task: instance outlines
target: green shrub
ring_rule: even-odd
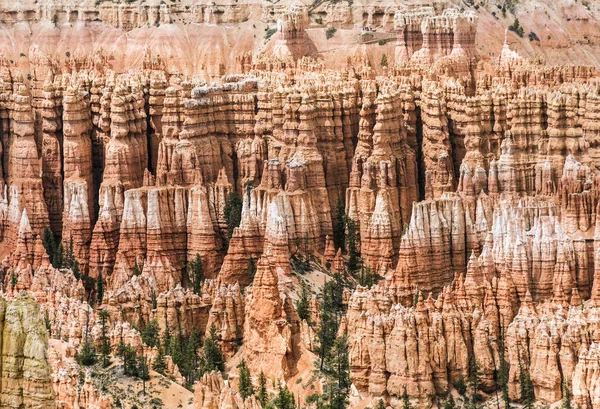
[[[277,32],[277,28],[271,28],[267,30],[265,35],[265,39],[268,40]]]
[[[332,27],[331,27],[327,29],[326,34],[326,38],[328,39],[332,38],[335,34],[337,30],[336,28]]]
[[[523,37],[524,35],[524,30],[519,21],[518,18],[516,18],[513,23],[513,24],[508,27],[509,30],[516,33],[519,37]]]

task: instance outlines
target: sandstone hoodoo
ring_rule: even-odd
[[[318,1],[199,2],[190,0],[22,1],[0,3],[0,408],[367,409],[390,409],[550,407],[600,409],[600,85],[600,3],[568,0]]]

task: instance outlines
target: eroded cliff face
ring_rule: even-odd
[[[0,318],[2,330],[1,349],[1,366],[0,407],[5,408],[23,407],[28,408],[56,408],[54,392],[52,386],[52,370],[48,360],[48,337],[39,306],[34,298],[23,293],[7,302],[4,298],[0,301]]]
[[[323,389],[319,380],[311,390],[300,380],[311,376],[318,353],[319,296],[309,298],[310,323],[301,319],[295,304],[302,287],[318,291],[334,272],[346,273],[350,284],[342,296],[339,335],[347,335],[353,407],[375,406],[381,398],[391,408],[400,409],[405,391],[418,409],[431,407],[469,375],[472,361],[478,362],[483,392],[496,391],[501,361],[508,365],[508,393],[518,401],[522,370],[530,374],[536,401],[550,404],[561,400],[566,386],[582,409],[600,409],[598,362],[600,287],[599,161],[600,95],[598,65],[557,66],[523,58],[509,46],[513,34],[505,34],[493,57],[480,51],[478,34],[490,23],[484,11],[376,6],[321,3],[310,9],[302,5],[149,4],[81,6],[77,9],[25,4],[16,11],[8,4],[2,11],[9,33],[32,27],[22,42],[34,45],[18,59],[0,58],[0,246],[2,291],[11,301],[0,303],[2,322],[0,407],[109,407],[112,399],[88,376],[82,375],[73,358],[86,338],[99,345],[101,309],[111,314],[105,327],[113,356],[123,341],[153,362],[159,351],[144,344],[138,330],[155,319],[162,333],[209,336],[214,325],[229,377],[207,372],[195,386],[194,407],[256,409],[262,405],[253,397],[243,400],[236,390],[236,366],[243,358],[256,378],[262,371],[273,386],[287,384],[303,405],[307,396]],[[314,17],[339,30],[330,44],[348,42],[354,26],[368,35],[394,34],[378,43],[364,35],[333,62],[322,52],[325,35]],[[368,288],[347,271],[351,250],[360,256],[362,271],[380,274],[382,281]],[[278,22],[271,41],[229,33],[256,23],[261,31]],[[47,253],[49,231],[72,259],[64,269]],[[347,215],[354,248],[337,248],[341,210]],[[69,37],[55,51],[38,37],[54,28]],[[241,210],[239,226],[230,226],[229,199],[239,194]],[[194,289],[190,262],[198,256],[202,262],[203,283]],[[168,356],[165,371],[175,383],[186,384],[179,369]],[[207,42],[201,52],[180,44],[201,42],[193,35],[200,26]],[[82,48],[62,50],[78,37]],[[306,275],[298,273],[298,263],[308,264]],[[97,46],[114,40],[106,53]],[[52,341],[48,351],[45,326]]]

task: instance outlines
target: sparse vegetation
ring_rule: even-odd
[[[254,388],[252,384],[250,371],[244,359],[243,358],[241,362],[238,366],[239,373],[238,390],[240,394],[244,400],[253,395],[254,393]]]
[[[227,242],[231,239],[234,229],[239,226],[241,220],[242,208],[243,206],[242,199],[238,193],[234,191],[229,193],[226,199],[224,210],[224,217],[226,221],[227,227],[227,236],[226,238]]]
[[[199,295],[201,291],[203,280],[204,282],[204,273],[203,266],[200,254],[196,253],[194,259],[188,263],[188,276],[190,281],[191,287],[194,293]]]
[[[508,27],[509,30],[515,33],[520,37],[523,37],[524,35],[524,30],[519,21],[516,17],[513,23],[513,24]]]
[[[531,31],[528,36],[530,42],[537,41],[539,42],[540,40],[536,33],[532,31]]]
[[[150,320],[146,326],[140,332],[142,340],[145,344],[152,348],[156,347],[160,342],[160,330],[159,326],[158,321],[154,320]]]
[[[335,34],[337,31],[337,29],[335,27],[331,27],[326,30],[326,37],[327,39],[331,39]]]
[[[380,64],[383,67],[388,67],[388,61],[386,53],[385,55],[384,53],[381,59]]]
[[[306,286],[303,286],[301,291],[300,298],[296,302],[295,307],[300,319],[305,320],[310,324],[310,303],[308,290]]]
[[[265,35],[265,39],[268,40],[277,32],[277,28],[269,28],[268,30],[267,28]]]

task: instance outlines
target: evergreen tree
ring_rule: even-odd
[[[189,263],[188,268],[188,274],[192,285],[193,293],[199,295],[201,291],[202,282],[204,281],[203,268],[202,260],[201,259],[200,254],[196,253],[194,259]]]
[[[171,338],[168,325],[166,325],[165,330],[163,336],[163,342],[164,348],[167,354],[171,353],[169,351],[170,342]]]
[[[521,403],[523,404],[523,408],[527,409],[532,408],[535,401],[534,390],[533,383],[530,376],[529,371],[525,371],[522,366],[520,356],[518,356],[519,374],[520,391]]]
[[[56,257],[57,247],[55,238],[53,233],[49,227],[45,227],[43,235],[43,244],[46,251],[49,257],[51,264],[56,268],[60,268],[61,266],[56,264]]]
[[[103,367],[107,367],[110,363],[109,359],[110,351],[110,341],[107,335],[106,330],[106,323],[110,316],[108,311],[104,310],[99,313],[99,315],[101,326],[101,335],[100,340],[101,344],[100,349],[100,353]]]
[[[249,281],[252,282],[257,271],[257,265],[255,259],[251,256],[248,261],[247,269],[247,273],[249,278]]]
[[[562,383],[563,389],[563,401],[561,405],[561,409],[572,409],[572,393],[568,386],[566,381],[563,380],[563,385]]]
[[[136,259],[134,262],[133,273],[134,276],[138,276],[141,275],[141,271]]]
[[[277,409],[295,409],[295,401],[293,393],[288,390],[287,386],[283,387],[279,383],[279,391],[277,395],[274,400],[274,404]]]
[[[296,310],[301,320],[306,320],[310,325],[310,303],[308,291],[306,286],[302,286],[302,291],[299,298],[296,302]]]
[[[388,66],[388,62],[387,55],[385,54],[383,54],[381,59],[380,64],[382,67],[386,67]]]
[[[185,378],[188,385],[193,384],[196,379],[197,373],[196,369],[198,368],[200,362],[200,358],[198,354],[198,349],[200,345],[200,335],[198,331],[194,330],[187,340],[184,347],[184,352],[179,366],[182,374]]]
[[[143,384],[143,393],[145,396],[146,392],[146,381],[150,379],[150,375],[146,357],[142,355],[138,357],[137,362],[137,376],[142,380]]]
[[[466,381],[469,393],[470,393],[469,401],[469,407],[474,408],[476,407],[476,403],[481,399],[481,395],[479,393],[479,389],[481,382],[481,372],[478,363],[474,357],[472,357],[469,362],[469,376]]]
[[[171,336],[169,339],[169,345],[167,350],[173,361],[173,362],[179,366],[182,363],[184,354],[183,349],[183,338],[181,334],[176,335],[178,336]]]
[[[328,381],[325,386],[325,397],[328,402],[328,409],[345,409],[348,404],[348,400],[350,389],[349,363],[347,342],[345,336],[335,339],[332,347],[330,355],[325,365],[323,371]]]
[[[404,387],[404,389],[402,397],[402,409],[413,409],[412,405],[411,405],[409,396],[407,392],[406,387]]]
[[[125,345],[121,352],[122,352],[123,366],[124,375],[128,376],[137,377],[138,375],[138,362],[137,355],[134,349],[131,345]]]
[[[340,248],[345,249],[345,240],[346,232],[345,234],[346,224],[346,216],[344,204],[340,197],[336,205],[336,209],[335,222],[333,232],[333,240],[334,246],[336,250]]]
[[[241,362],[238,366],[239,372],[238,391],[244,400],[253,395],[254,393],[254,389],[251,380],[251,375],[248,367],[245,360],[243,358]]]
[[[502,329],[499,340],[499,354],[500,362],[499,366],[497,383],[501,391],[501,395],[504,405],[504,409],[510,409],[510,398],[508,388],[508,382],[509,370],[507,362],[506,363],[505,352],[504,333]]]
[[[317,352],[320,358],[319,369],[323,372],[325,363],[329,356],[330,352],[336,338],[339,326],[340,318],[343,312],[343,294],[345,286],[343,279],[340,274],[334,274],[334,280],[326,282],[322,290],[322,295],[320,303],[320,322],[317,334]]]
[[[455,409],[456,407],[456,405],[454,399],[451,394],[448,394],[448,397],[444,403],[443,409]]]
[[[157,372],[163,375],[166,368],[166,366],[164,350],[163,346],[159,344],[157,354],[153,361],[153,369]]]
[[[152,290],[151,293],[151,297],[152,309],[156,309],[157,307],[157,299],[156,294],[154,290]]]
[[[231,239],[234,229],[240,225],[241,219],[242,208],[243,204],[240,195],[235,191],[229,193],[226,199],[224,210],[224,216],[226,221],[227,227],[227,242]]]
[[[57,248],[56,252],[53,259],[52,265],[56,268],[63,268],[64,256],[64,247],[62,243],[60,243]]]
[[[85,366],[89,366],[94,365],[97,361],[97,357],[96,350],[93,344],[89,340],[85,340],[79,352],[75,358],[77,362],[81,365]]]
[[[263,371],[261,370],[259,377],[259,385],[257,397],[258,400],[261,404],[263,408],[267,405],[268,395],[266,387],[266,377]]]
[[[467,388],[466,384],[465,383],[464,377],[461,375],[454,386],[457,391],[459,394],[459,395],[463,396],[466,394]]]
[[[102,305],[103,298],[104,294],[104,283],[101,271],[99,271],[98,276],[96,283],[97,285],[96,292],[96,296],[98,305]]]
[[[144,329],[140,331],[142,340],[145,344],[152,348],[156,346],[160,343],[160,329],[157,320],[150,320]]]
[[[346,223],[347,228],[346,243],[349,258],[348,259],[348,269],[351,273],[358,269],[360,256],[358,249],[358,240],[356,223],[352,219],[348,217]]]
[[[210,329],[210,336],[204,341],[203,350],[203,354],[205,361],[205,371],[211,371],[216,370],[222,372],[224,371],[224,360],[222,352],[219,346],[217,337],[215,324],[213,323]]]
[[[377,409],[386,409],[386,406],[383,400],[384,399],[379,399],[377,406]]]
[[[365,266],[361,264],[360,270],[360,274],[358,278],[359,284],[364,287],[370,288],[379,281],[383,277],[373,272],[369,266]]]
[[[512,25],[509,26],[509,30],[514,32],[521,37],[523,37],[524,33],[524,28],[521,26],[519,21],[516,17]]]

